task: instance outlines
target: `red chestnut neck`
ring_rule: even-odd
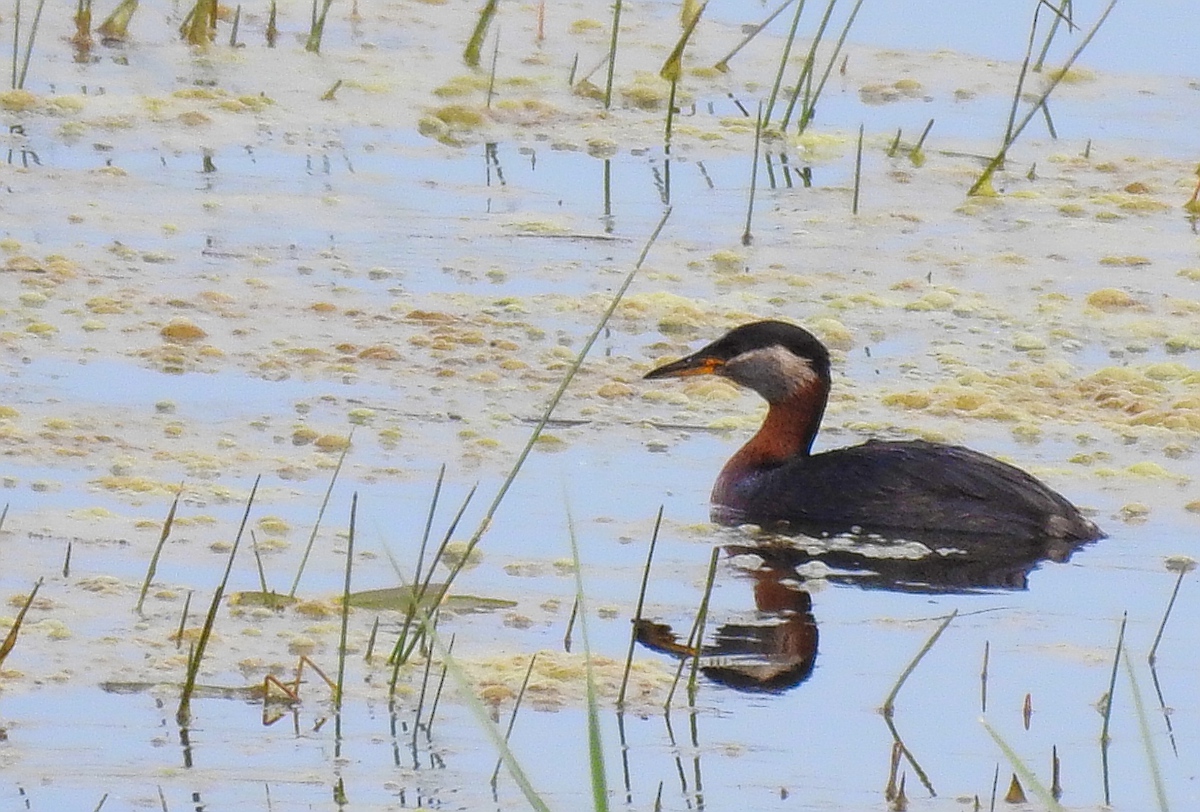
[[[828,385],[821,382],[815,382],[797,390],[787,399],[770,404],[766,418],[757,432],[725,465],[714,488],[713,503],[731,504],[730,498],[737,484],[746,477],[762,470],[773,468],[793,458],[809,456],[813,442],[818,431],[828,397]]]

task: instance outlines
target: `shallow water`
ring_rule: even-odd
[[[1152,14],[1114,18],[1082,61],[1092,73],[1051,97],[1058,142],[1036,125],[1016,145],[994,201],[963,196],[999,136],[1026,36],[1024,23],[978,18],[944,42],[869,5],[810,138],[768,141],[759,171],[753,245],[741,246],[753,137],[743,121],[771,81],[781,28],[743,54],[730,77],[689,76],[669,162],[662,143],[662,113],[621,105],[608,118],[564,88],[574,52],[587,64],[603,53],[604,30],[567,27],[598,12],[585,6],[551,8],[546,43],[535,47],[531,14],[504,10],[499,90],[494,115],[453,147],[418,135],[419,118],[449,102],[484,109],[482,90],[460,98],[433,94],[468,74],[456,55],[472,21],[461,8],[393,3],[332,24],[323,56],[260,46],[262,20],[244,20],[245,49],[192,54],[173,40],[170,11],[143,7],[124,49],[97,48],[98,62],[72,63],[63,19],[47,21],[29,77],[39,108],[4,114],[12,126],[0,294],[4,522],[0,576],[9,621],[36,578],[47,579],[0,676],[0,809],[120,808],[238,808],[515,808],[524,802],[509,776],[488,788],[496,754],[462,700],[448,687],[430,734],[414,730],[422,668],[406,669],[393,715],[381,656],[362,662],[375,613],[352,614],[345,713],[332,721],[327,688],[310,674],[295,712],[266,727],[261,701],[199,697],[186,734],[174,720],[186,649],[171,640],[190,590],[189,627],[197,626],[218,580],[255,474],[264,476],[252,518],[270,587],[287,592],[338,456],[312,439],[356,434],[299,591],[307,612],[222,609],[201,682],[236,690],[291,675],[300,652],[334,670],[350,495],[359,495],[354,588],[393,586],[389,551],[411,568],[439,466],[448,466],[435,534],[478,481],[457,538],[475,528],[548,399],[668,203],[674,212],[643,268],[508,495],[456,592],[515,600],[515,609],[444,618],[458,657],[504,723],[530,653],[546,662],[512,735],[515,753],[552,808],[579,808],[589,798],[578,630],[572,656],[561,652],[572,596],[568,510],[581,546],[593,651],[621,662],[655,512],[665,508],[645,615],[685,633],[698,606],[711,547],[747,542],[747,535],[708,524],[707,492],[722,462],[757,423],[760,404],[723,386],[639,381],[653,361],[683,352],[754,316],[805,322],[835,347],[835,392],[818,445],[825,449],[872,436],[929,436],[968,444],[1028,468],[1092,513],[1110,537],[1030,573],[1027,589],[940,594],[857,587],[813,566],[802,571],[820,638],[812,674],[786,693],[746,693],[703,679],[694,712],[659,713],[674,658],[638,648],[638,695],[617,729],[613,665],[601,662],[603,734],[614,804],[671,809],[882,808],[893,737],[877,710],[900,673],[947,612],[957,616],[898,696],[895,725],[917,764],[903,766],[911,809],[957,809],[988,800],[998,764],[1002,796],[1012,767],[981,725],[980,670],[988,648],[987,719],[1044,782],[1057,745],[1067,808],[1094,808],[1105,802],[1096,706],[1107,689],[1121,616],[1151,743],[1143,744],[1130,677],[1118,672],[1109,757],[1112,807],[1149,809],[1153,753],[1171,809],[1195,806],[1200,743],[1191,630],[1200,598],[1186,578],[1159,649],[1157,676],[1169,714],[1161,713],[1145,661],[1176,578],[1163,559],[1195,553],[1199,293],[1196,226],[1181,208],[1195,185],[1190,121],[1196,83],[1175,60],[1176,4]],[[720,560],[709,628],[776,622],[754,606],[756,560]],[[662,62],[665,8],[628,9],[620,87]],[[736,41],[745,10],[713,7],[688,54],[694,66],[710,65]],[[175,484],[185,493],[142,618],[131,612]],[[935,117],[924,166],[884,155],[898,127],[912,138]],[[862,211],[850,216],[854,128],[866,121]],[[917,79],[921,93],[872,106],[859,90]],[[230,591],[259,587],[252,554],[241,549]],[[207,335],[166,341],[163,327],[182,318]],[[390,646],[398,616],[383,612],[379,648]],[[283,8],[286,27],[301,30],[308,8]],[[340,78],[337,102],[314,101]],[[970,35],[1016,26],[979,44]]]

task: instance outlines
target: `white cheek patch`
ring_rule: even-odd
[[[729,378],[756,391],[770,403],[785,400],[797,392],[819,382],[819,377],[808,360],[797,356],[779,345],[744,352],[726,363],[723,372]]]

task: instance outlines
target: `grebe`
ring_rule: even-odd
[[[742,325],[699,351],[647,373],[646,379],[716,374],[755,391],[769,403],[768,413],[759,431],[724,465],[711,494],[711,520],[724,525],[752,524],[893,535],[900,530],[998,535],[1029,540],[1062,539],[1083,541],[1103,537],[1103,533],[1066,499],[1024,471],[968,448],[924,441],[869,441],[860,445],[814,454],[810,452],[824,412],[831,384],[829,352],[819,340],[801,327],[778,321],[761,321]]]

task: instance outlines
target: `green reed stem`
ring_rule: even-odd
[[[683,669],[690,663],[696,664],[700,655],[700,649],[702,641],[699,637],[707,610],[707,601],[712,582],[706,581],[706,589],[690,629],[685,648],[688,655],[680,657],[672,683],[664,704],[664,711],[669,714],[674,695],[682,675]],[[710,579],[715,564],[710,564]],[[712,552],[715,556],[719,549],[714,547]]]
[[[489,28],[498,8],[498,0],[487,0],[479,15],[476,25],[464,50],[463,59],[468,66],[474,68],[478,67],[481,58],[482,46]]]
[[[408,641],[408,634],[418,610],[424,603],[438,565],[441,561],[462,517],[476,492],[478,483],[469,490],[458,511],[449,525],[422,581],[418,585],[415,581],[411,605],[406,610],[405,620],[401,625],[401,631],[390,656],[395,668],[406,662],[421,639],[419,631]],[[440,605],[449,587],[449,581],[453,579],[453,574],[438,594],[433,604],[434,609]]]
[[[697,618],[697,625],[691,671],[688,686],[689,701],[694,703],[697,689],[697,681],[708,612],[712,590],[715,582],[715,576],[721,547],[714,546],[711,552],[709,567],[704,594]]]
[[[267,582],[265,576],[265,571],[257,541],[256,533],[251,529],[252,552],[254,554],[260,586],[260,591],[265,595],[269,593]]]
[[[572,645],[572,637],[575,623],[578,618],[579,605],[577,600],[573,600],[572,606],[564,632],[563,642],[564,650],[570,652]]]
[[[607,781],[599,715],[597,691],[589,633],[586,600],[582,576],[582,567],[574,521],[568,504],[567,508],[568,532],[572,555],[576,595],[576,602],[579,608],[579,620],[585,665],[588,743],[590,774],[594,811],[605,812],[609,809]],[[697,19],[703,8],[696,15]]]
[[[745,228],[741,240],[743,246],[748,246],[753,242],[752,229],[752,219],[756,190],[761,138],[765,120],[763,106],[760,101],[757,114],[750,185],[748,207]]]
[[[340,455],[325,493],[291,588],[288,594],[288,598],[294,598],[310,554],[313,548],[320,525],[345,459],[351,447],[355,428],[352,426],[347,437],[346,444]]]
[[[155,574],[161,553],[170,533],[181,495],[183,486],[181,482],[162,527],[159,540],[156,546],[149,563],[147,572],[140,591],[138,600],[135,606],[135,612],[141,614],[145,597]]]
[[[981,713],[987,713],[987,697],[988,675],[990,652],[990,641],[985,641],[983,660],[980,676],[981,684]]]
[[[427,519],[422,536],[421,543],[419,547],[413,582],[418,584],[421,580],[423,563],[427,548],[445,475],[446,467],[444,462],[440,467],[427,514]]]
[[[645,599],[652,562],[665,507],[660,505],[655,521],[644,567],[636,606],[624,670],[616,703],[618,708],[624,708],[627,687],[631,668],[632,660],[637,638],[637,630],[642,617]]]
[[[607,74],[604,99],[604,106],[606,110],[611,108],[615,69],[615,59],[617,47],[622,6],[622,0],[615,0],[613,7],[613,18],[610,45],[607,57]]]
[[[1069,15],[1071,0],[1063,0],[1057,9],[1050,8],[1055,11],[1055,16],[1040,53],[1032,68],[1033,72],[1041,72],[1051,44],[1061,22],[1065,21],[1069,29],[1073,29],[1074,25]]]
[[[865,125],[860,124],[857,142],[854,179],[852,210],[852,215],[857,215],[859,210],[859,204],[861,184],[861,175],[864,132]]]
[[[5,638],[0,644],[0,666],[6,658],[14,648],[24,619],[43,583],[43,579],[39,578],[35,583],[29,595],[27,596]]]
[[[130,22],[139,5],[139,0],[122,0],[114,10],[96,29],[103,39],[108,40],[124,41],[127,37]]]
[[[505,479],[476,530],[468,541],[462,557],[451,571],[449,578],[438,596],[438,603],[454,579],[465,565],[470,555],[490,526],[498,508],[532,450],[558,404],[589,352],[620,303],[666,223],[672,210],[668,207],[645,244],[634,266],[615,292],[609,304],[555,391]]]
[[[830,76],[853,23],[862,5],[863,0],[856,0],[849,16],[840,33],[833,52],[830,56],[828,63],[816,90],[806,95],[805,104],[798,127],[799,132],[803,132],[811,122],[813,118],[816,104]]]
[[[18,89],[18,67],[20,48],[21,0],[15,0],[14,4],[13,23],[13,35],[11,65],[11,72],[10,89]]]
[[[432,602],[433,607],[440,605],[454,581],[470,559],[471,554],[491,525],[495,514],[562,397],[587,355],[629,288],[670,216],[672,210],[668,207],[644,246],[633,268],[618,288],[606,309],[550,400],[477,528],[469,539],[460,558],[451,569],[446,580],[439,588]],[[393,650],[392,657],[393,671],[390,690],[393,696],[399,668],[411,653],[421,636],[416,634],[408,644],[407,652],[402,651],[404,631]],[[431,565],[424,587],[414,596],[413,607],[419,609],[435,565]],[[422,627],[427,629],[429,624],[423,622]]]
[[[530,658],[523,680],[510,715],[504,734],[504,740],[507,744],[510,739],[515,723],[537,659],[536,651]],[[498,759],[490,779],[491,786],[495,788],[500,770],[503,765],[503,757]]]
[[[1184,576],[1195,566],[1193,561],[1189,567],[1186,563],[1179,567],[1179,573],[1162,619],[1156,634],[1148,656],[1148,661],[1152,666],[1155,662],[1157,650],[1163,636],[1167,623],[1180,590]]]
[[[269,48],[274,48],[276,44],[278,36],[277,17],[277,0],[271,0],[267,25],[265,33],[265,38]]]
[[[190,717],[190,700],[194,690],[197,676],[215,621],[240,543],[244,533],[261,478],[260,474],[255,480],[236,536],[229,555],[225,571],[221,581],[216,589],[204,624],[194,649],[189,657],[186,678],[176,716],[178,723],[184,726]]]
[[[306,42],[305,48],[306,52],[313,53],[319,53],[328,12],[332,4],[332,0],[324,0],[320,15],[316,18]],[[315,9],[315,0],[314,1],[314,11]]]
[[[682,58],[687,45],[707,6],[707,0],[705,0],[685,22],[683,30],[674,47],[668,56],[660,70],[660,76],[674,84],[680,81],[683,75]]]
[[[968,191],[968,196],[986,194],[994,174],[1004,162],[1008,150],[1045,102],[1098,31],[1116,5],[1117,0],[1110,0],[1106,8],[1066,62],[1054,76],[1023,118],[1011,131],[1004,141],[999,151],[992,159],[976,181]]]
[[[25,49],[20,73],[14,85],[14,89],[20,89],[24,88],[38,27],[44,6],[46,0],[39,0],[37,5],[33,22],[31,26]],[[14,61],[17,35],[14,28]]]
[[[779,127],[780,131],[786,131],[799,98],[806,86],[811,90],[811,78],[815,64],[816,52],[821,42],[837,0],[829,0],[822,18],[814,35],[799,76],[797,80]],[[801,110],[808,108],[809,104],[807,98]],[[802,121],[801,132],[804,128]]]
[[[433,724],[447,676],[447,665],[443,663],[440,677],[428,718],[425,726],[426,730],[427,736],[431,736]],[[447,648],[447,652],[452,654],[456,638],[455,634],[452,634]]]
[[[413,739],[412,739],[414,750],[417,745],[417,739],[421,726],[421,717],[427,693],[428,685],[432,667],[433,657],[429,656],[425,659],[420,692],[418,698],[417,706],[414,714],[413,729]]]
[[[336,683],[334,707],[336,713],[340,713],[342,705],[347,646],[348,622],[350,610],[350,599],[356,524],[356,518],[358,495],[356,491],[352,497],[348,534],[341,613],[341,624],[339,645],[338,668]]]
[[[980,719],[981,723],[989,735],[1004,754],[1023,783],[1032,790],[1051,812],[1065,812],[1062,806],[1013,749],[985,719]]]
[[[372,661],[374,650],[376,644],[380,620],[380,616],[376,615],[368,639],[364,656],[364,660],[368,663]]]
[[[670,86],[664,138],[664,152],[669,154],[670,152],[674,115],[676,111],[676,99],[678,82],[673,79],[670,82]]]
[[[770,119],[782,82],[784,74],[805,4],[805,0],[799,0],[784,46],[773,86],[765,108],[765,119]],[[760,110],[760,120],[764,117]]]
[[[935,122],[935,119],[931,118],[923,130],[914,148],[915,153],[923,150],[923,146]]]
[[[500,41],[500,28],[498,27],[494,41],[494,45],[489,77],[488,89],[487,90],[485,107],[490,110],[494,93],[497,66]]]
[[[1124,647],[1124,639],[1128,617],[1126,611],[1122,618],[1111,671],[1107,696],[1104,709],[1102,729],[1100,738],[1102,762],[1103,781],[1106,806],[1111,805],[1108,762],[1108,749],[1110,741],[1109,730],[1112,708],[1114,699],[1116,678],[1122,651]]]
[[[1127,650],[1124,650],[1124,663],[1132,691],[1135,712],[1138,722],[1139,730],[1147,760],[1147,765],[1152,778],[1157,802],[1161,812],[1168,812],[1169,806],[1167,799],[1160,766],[1156,753],[1150,729],[1147,715],[1137,680],[1134,666]]]
[[[957,608],[942,621],[899,676],[885,700],[881,710],[884,716],[890,719],[893,715],[896,697],[905,682],[922,659],[931,649],[941,635],[957,615]]]
[[[187,620],[194,591],[189,589],[185,598],[185,603],[180,618],[180,622],[176,634],[176,650],[180,649],[182,645]]]
[[[1043,4],[1039,2],[1035,7],[1030,28],[1027,44],[1027,48],[1019,71],[1018,78],[1012,102],[1010,108],[1008,121],[1004,139],[1004,143],[1010,143],[1011,135],[1024,86],[1031,62],[1039,16]]]
[[[239,31],[241,12],[241,5],[239,4],[236,8],[234,19],[232,26],[229,43],[231,47],[237,48],[237,38]]]
[[[428,613],[424,613],[421,621],[425,632],[440,655],[446,671],[456,684],[461,698],[499,754],[525,799],[536,812],[551,812],[545,802],[538,794],[485,707],[476,694],[465,672],[453,657],[450,648],[443,644]],[[392,564],[398,577],[401,571],[393,559]]]
[[[728,71],[728,62],[762,31],[788,8],[795,0],[785,0],[785,2],[777,8],[761,23],[755,27],[729,52],[712,67],[724,73]]]

